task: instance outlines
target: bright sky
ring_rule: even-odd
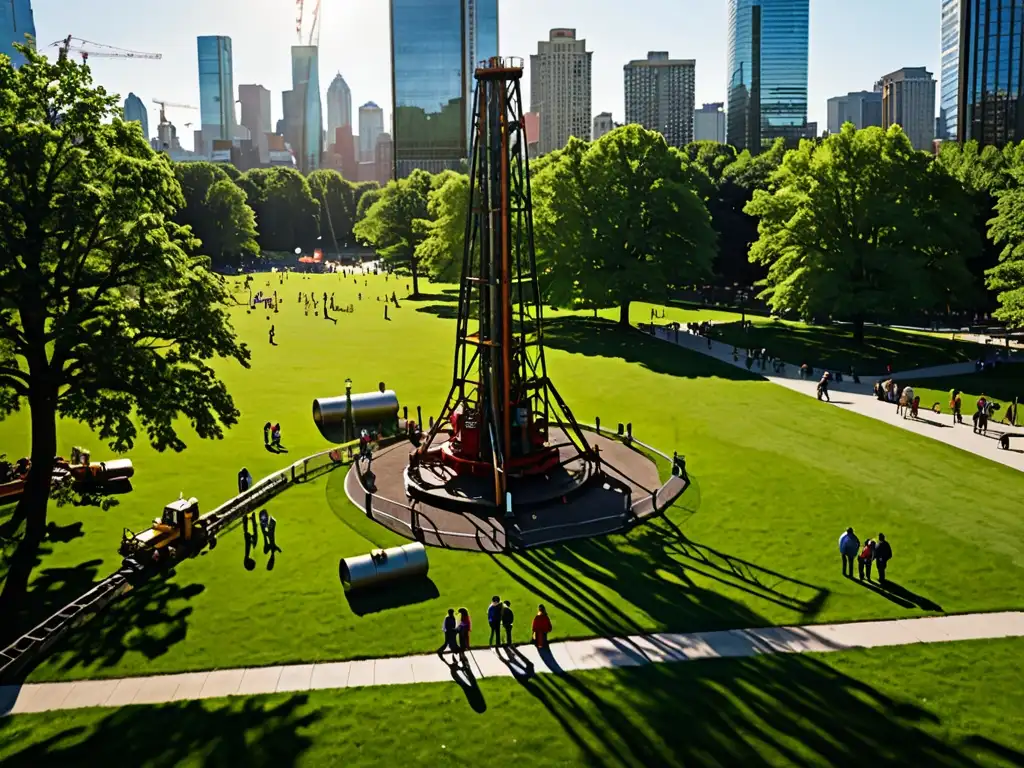
[[[290,87],[290,46],[295,44],[295,0],[176,0],[172,2],[140,2],[136,0],[33,0],[39,47],[69,35],[113,46],[163,54],[162,60],[92,59],[93,76],[105,87],[124,96],[132,90],[148,104],[152,134],[158,119],[153,98],[199,106],[196,36],[212,34],[228,35],[233,41],[235,86],[259,82],[272,91],[273,121],[281,117],[281,91]],[[631,59],[644,58],[648,50],[668,50],[674,58],[696,58],[696,102],[725,101],[727,40],[725,0],[500,0],[500,42],[502,54],[528,57],[553,27],[575,27],[593,52],[593,111],[610,111],[621,122],[624,109],[622,66]],[[938,78],[940,0],[811,0],[809,119],[825,127],[828,97],[870,88],[881,75],[905,66],[927,66]],[[388,0],[323,0],[320,81],[324,92],[337,71],[341,71],[353,91],[353,108],[372,99],[384,107],[389,125],[391,92]],[[168,109],[168,118],[177,125],[184,147],[191,148],[191,129],[184,129],[185,122],[198,122],[198,112]]]

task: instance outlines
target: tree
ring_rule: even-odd
[[[428,199],[428,210],[430,222],[426,238],[417,246],[417,257],[434,280],[445,282],[456,282],[460,279],[464,253],[466,223],[469,204],[469,176],[448,171],[435,177],[434,183],[443,178],[443,183],[430,191]]]
[[[631,124],[611,132],[592,144],[570,141],[560,158],[546,166],[536,181],[542,208],[538,215],[537,234],[551,297],[563,303],[568,293],[575,293],[576,304],[589,307],[618,306],[620,324],[628,327],[630,302],[637,300],[668,300],[670,289],[699,281],[709,275],[715,251],[715,238],[707,208],[695,188],[700,170],[689,165],[682,154],[671,151],[661,134]]]
[[[390,182],[383,189],[379,198],[366,212],[365,218],[357,223],[354,230],[357,240],[371,242],[387,265],[409,271],[412,277],[414,297],[419,295],[418,280],[422,273],[421,258],[417,250],[428,234],[430,225],[428,202],[432,181],[431,174],[421,170],[415,170],[408,177]]]
[[[221,180],[210,187],[206,197],[206,215],[209,220],[202,251],[211,257],[214,263],[238,268],[245,258],[254,259],[260,255],[254,211],[248,206],[245,193],[231,180]]]
[[[248,367],[249,351],[236,340],[224,307],[228,296],[222,279],[210,272],[208,258],[192,256],[197,245],[187,230],[172,219],[185,202],[168,158],[151,150],[137,126],[121,121],[119,99],[92,85],[90,71],[70,58],[55,63],[23,46],[27,63],[17,70],[0,64],[0,231],[0,415],[5,416],[27,404],[30,413],[31,471],[13,516],[5,526],[5,536],[18,539],[0,598],[0,616],[23,598],[46,530],[48,497],[57,444],[57,416],[83,421],[117,452],[133,446],[140,426],[156,449],[185,449],[178,428],[187,420],[201,438],[216,438],[239,417],[227,390],[207,362],[214,357],[230,358]]]
[[[313,196],[307,179],[294,168],[276,167],[267,169],[257,168],[242,174],[236,183],[246,194],[249,205],[254,209],[259,235],[259,247],[265,251],[291,252],[297,247],[310,251],[317,247],[319,232],[320,204]]]
[[[368,211],[384,194],[384,189],[378,186],[375,188],[367,189],[358,197],[358,201],[356,205],[356,213],[355,222],[358,223],[364,220]],[[355,232],[355,226],[352,231]]]
[[[903,314],[942,307],[955,298],[955,291],[970,283],[963,256],[980,245],[971,223],[974,208],[959,182],[922,152],[916,152],[900,128],[857,130],[849,123],[820,143],[802,141],[799,148],[788,152],[781,167],[771,177],[772,191],[758,190],[745,211],[760,218],[758,237],[749,258],[769,267],[762,296],[776,312],[793,311],[805,318],[833,318],[853,322],[855,341],[863,342],[865,321],[893,319]]]
[[[320,229],[321,243],[334,245],[338,243],[344,244],[353,241],[352,232],[355,216],[354,198],[355,194],[355,185],[343,178],[340,173],[332,169],[319,169],[307,176],[311,192],[321,205]]]
[[[987,284],[990,289],[997,292],[999,307],[994,314],[1010,328],[1017,329],[1024,328],[1024,164],[1017,164],[1008,171],[1013,184],[998,194],[995,217],[991,218],[989,234],[996,246],[1002,246],[998,264],[987,272]]]

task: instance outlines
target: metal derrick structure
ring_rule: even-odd
[[[537,277],[527,143],[521,97],[522,59],[496,58],[481,63],[476,70],[469,201],[460,292],[452,388],[438,418],[417,450],[414,460],[424,464],[439,460],[461,474],[494,473],[495,506],[505,505],[509,477],[543,475],[580,458],[599,461],[569,409],[548,377],[543,347],[542,302]],[[549,427],[558,427],[566,434],[567,442],[550,444]],[[441,431],[449,433],[449,442],[430,450]],[[561,448],[574,448],[567,459],[561,454]]]
[[[312,12],[312,22],[309,35],[308,40],[305,44],[312,46],[319,46],[319,20],[322,0],[316,0]],[[300,45],[303,44],[303,26],[305,11],[305,0],[296,0],[296,32]]]

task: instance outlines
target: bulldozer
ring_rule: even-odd
[[[176,560],[197,551],[209,542],[211,547],[215,545],[213,537],[209,535],[206,525],[200,518],[198,498],[193,497],[186,500],[183,496],[166,505],[160,517],[155,518],[150,527],[137,533],[124,527],[119,553],[124,557],[132,559],[140,565],[154,564]]]

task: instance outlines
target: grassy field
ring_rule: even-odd
[[[171,577],[145,585],[72,637],[31,675],[36,681],[401,654],[437,647],[440,618],[447,607],[468,606],[478,617],[493,593],[510,598],[524,620],[538,602],[548,603],[560,637],[906,616],[932,610],[965,611],[1020,608],[1024,601],[1024,524],[1018,511],[1024,480],[1018,472],[765,383],[736,368],[588,318],[555,313],[546,328],[550,374],[580,420],[631,421],[637,436],[667,451],[683,451],[698,485],[664,521],[618,536],[500,557],[430,550],[430,582],[350,602],[338,583],[338,559],[398,540],[361,516],[343,497],[341,472],[290,490],[268,505],[278,524],[279,553],[271,571],[261,555],[254,571],[244,569],[241,530],[222,535],[218,548],[180,566]],[[181,455],[160,454],[141,444],[129,454],[136,465],[135,489],[112,508],[70,507],[52,509],[53,530],[33,583],[32,614],[4,622],[6,630],[37,619],[115,568],[122,527],[140,528],[177,494],[196,495],[207,510],[233,494],[240,465],[260,477],[299,457],[327,447],[310,419],[312,398],[341,393],[346,376],[363,392],[384,381],[413,409],[422,403],[425,417],[440,407],[451,379],[454,297],[441,286],[420,302],[403,302],[387,322],[376,296],[406,287],[393,279],[292,276],[279,290],[286,302],[277,316],[234,309],[234,322],[254,349],[252,371],[226,365],[222,373],[242,412],[242,421],[220,442],[193,440]],[[897,552],[889,574],[897,586],[887,593],[842,579],[836,549],[837,535],[850,524],[864,536],[884,530]],[[355,303],[355,314],[337,314],[338,325],[304,314],[295,302],[299,290],[334,291],[337,303]],[[17,456],[26,450],[26,418],[22,413],[0,425],[0,450]],[[287,457],[265,452],[260,433],[265,420],[281,422]],[[88,444],[98,460],[106,453],[79,425],[61,424],[60,445]],[[278,347],[267,344],[266,330],[276,325]],[[964,551],[985,553],[977,557],[949,556]],[[637,305],[635,319],[646,319],[644,305]]]
[[[970,419],[976,408],[976,402],[983,395],[991,401],[1000,403],[1001,407],[996,416],[997,422],[1005,417],[1007,406],[1013,403],[1016,398],[1019,402],[1024,401],[1024,363],[999,365],[994,371],[951,377],[927,379],[912,383],[916,394],[920,388],[922,403],[930,407],[935,403],[940,404],[941,413],[951,414],[949,393],[953,388],[960,389],[962,401],[962,413],[966,423],[970,424]],[[1016,425],[1024,425],[1024,413],[1020,413],[1016,420]]]
[[[1024,764],[1024,693],[1012,674],[1024,652],[1024,640],[1013,639],[856,651],[812,656],[766,656],[563,675],[539,675],[521,684],[511,679],[484,679],[471,689],[452,683],[211,700],[167,705],[73,711],[0,718],[0,760],[5,766],[80,765],[312,766],[318,765],[376,766],[388,764],[447,766],[513,764],[645,768],[649,766],[941,766],[953,768]]]

